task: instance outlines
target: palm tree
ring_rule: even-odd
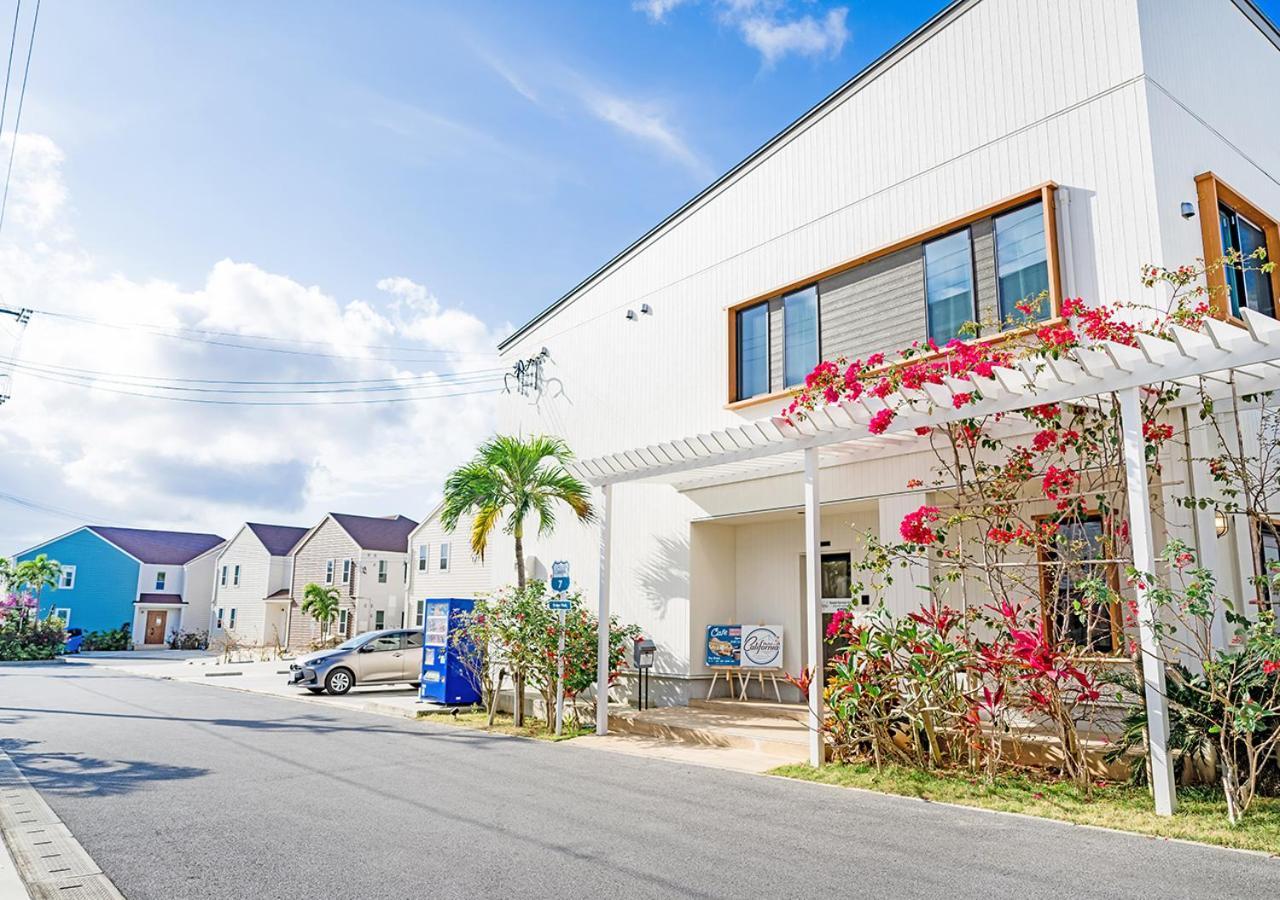
[[[6,589],[9,585],[14,583],[15,575],[12,561],[6,557],[0,557],[0,590]]]
[[[304,598],[300,606],[302,612],[311,616],[318,621],[321,627],[321,642],[328,638],[329,627],[338,614],[340,602],[340,593],[336,587],[325,587],[316,583],[308,583],[304,589]]]
[[[535,436],[525,440],[518,437],[498,435],[482,445],[473,459],[452,472],[446,480],[441,521],[445,529],[452,530],[463,515],[475,513],[470,539],[473,554],[483,560],[491,533],[505,512],[504,531],[514,537],[518,588],[527,586],[523,546],[525,519],[536,512],[539,520],[538,534],[547,535],[555,528],[557,502],[567,504],[581,522],[591,522],[594,517],[589,488],[563,468],[574,457],[567,445],[555,436]]]
[[[43,589],[47,587],[57,587],[61,576],[62,568],[58,561],[50,559],[47,554],[41,553],[32,559],[21,561],[13,568],[13,580],[33,591],[35,595],[37,616]]]

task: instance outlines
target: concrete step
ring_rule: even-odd
[[[741,715],[713,710],[684,707],[665,707],[644,711],[627,711],[610,716],[610,728],[622,734],[639,735],[692,745],[746,750],[752,753],[801,761],[807,758],[807,728],[787,718],[776,715]]]
[[[689,702],[689,708],[709,710],[727,715],[755,718],[778,718],[787,719],[806,726],[808,721],[808,708],[800,704],[788,703],[779,703],[775,701],[753,700],[742,701],[724,698],[710,699],[693,698]]]

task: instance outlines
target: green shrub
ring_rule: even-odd
[[[131,634],[130,627],[126,624],[119,628],[100,631],[89,631],[84,633],[80,651],[117,651],[131,649]]]
[[[61,650],[66,638],[64,626],[60,619],[51,617],[46,619],[33,621],[20,630],[12,627],[0,626],[0,660],[23,661],[53,659]]]

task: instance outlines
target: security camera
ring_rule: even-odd
[[[1196,215],[1195,206],[1190,202],[1185,201],[1181,203],[1181,216],[1185,219],[1191,219]]]

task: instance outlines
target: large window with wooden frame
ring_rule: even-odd
[[[975,301],[973,256],[971,233],[967,227],[951,234],[924,244],[924,274],[926,313],[928,337],[941,346],[962,335],[963,326],[978,319]]]
[[[1119,585],[1119,565],[1108,558],[1108,545],[1101,516],[1094,514],[1059,522],[1054,542],[1040,551],[1041,606],[1049,638],[1078,648],[1083,652],[1109,654],[1122,649],[1122,618],[1117,602],[1102,606],[1088,602],[1084,587],[1086,580],[1103,579],[1115,592]]]
[[[1049,260],[1044,207],[1042,200],[994,217],[994,224],[998,307],[1001,324],[1018,324],[1030,320],[1045,320],[1051,313],[1048,297],[1049,287]]]
[[[782,397],[800,384],[818,361],[844,356],[850,359],[893,350],[930,337],[941,344],[957,336],[964,322],[1010,317],[1016,322],[1057,318],[1061,296],[1054,183],[1045,183],[728,307],[728,408],[734,409]],[[1045,297],[1032,314],[1017,309],[1020,301]]]
[[[1246,257],[1263,248],[1268,262],[1280,262],[1280,210],[1265,211],[1251,202],[1211,172],[1206,172],[1196,178],[1204,259],[1211,266],[1233,250]],[[1243,267],[1225,266],[1207,274],[1211,308],[1216,316],[1225,319],[1239,319],[1242,309],[1247,308],[1274,316],[1276,299],[1280,297],[1280,267],[1269,273],[1259,271],[1261,261],[1247,258]]]

